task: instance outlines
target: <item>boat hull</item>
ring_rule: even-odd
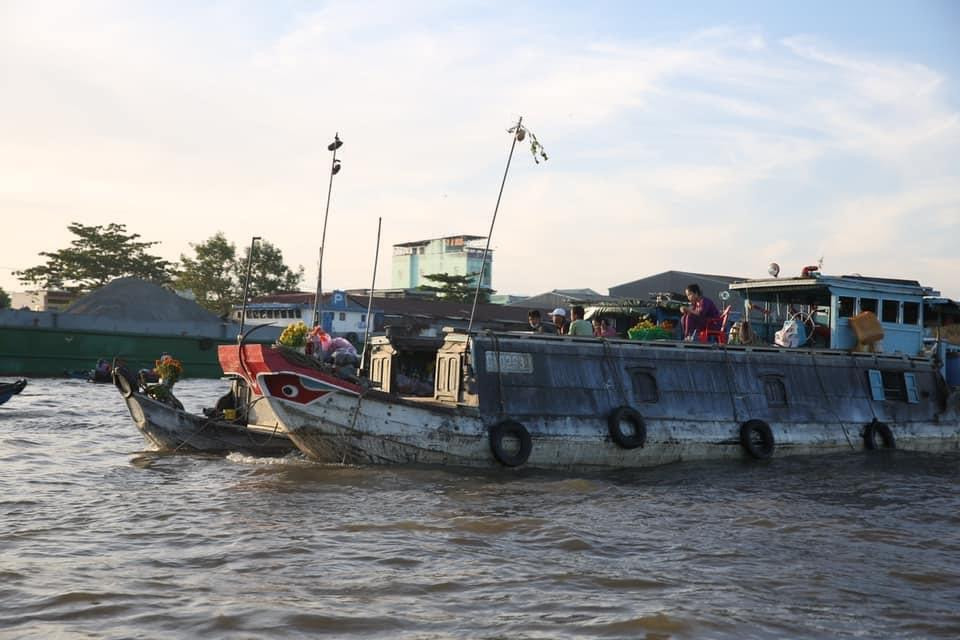
[[[27,379],[21,379],[11,383],[0,383],[0,405],[4,404],[13,396],[18,394],[27,386]]]
[[[418,464],[497,468],[505,466],[495,455],[489,429],[496,421],[468,411],[446,412],[370,395],[365,397],[331,394],[307,407],[284,399],[268,398],[283,427],[300,450],[317,461],[356,464]],[[563,470],[652,467],[681,461],[744,460],[755,458],[741,442],[741,425],[722,420],[646,420],[646,441],[642,447],[627,449],[617,445],[611,436],[607,419],[574,417],[556,418],[529,417],[518,420],[530,435],[532,447],[523,467]],[[793,423],[769,425],[775,443],[772,456],[817,455],[866,450],[865,425],[853,424]],[[897,449],[932,452],[960,450],[960,428],[955,424],[915,423],[891,428]]]
[[[159,451],[170,452],[222,454],[240,452],[258,456],[283,456],[297,449],[288,436],[276,425],[244,424],[189,413],[134,391],[123,397],[135,424],[149,444]]]
[[[647,467],[687,460],[753,459],[787,455],[818,455],[883,447],[932,452],[960,450],[960,415],[933,363],[929,359],[783,349],[772,349],[506,335],[450,337],[436,355],[437,380],[433,397],[418,398],[352,385],[339,386],[328,377],[285,361],[282,354],[254,346],[244,347],[245,370],[301,452],[322,462],[456,465],[478,467],[522,466],[554,469]],[[394,364],[376,362],[376,345],[372,370],[384,372],[378,386],[384,389]],[[642,437],[619,431],[625,411]],[[503,432],[521,435],[503,439]]]

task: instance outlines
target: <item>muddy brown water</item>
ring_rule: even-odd
[[[960,455],[920,455],[894,451],[773,460],[768,463],[679,464],[652,470],[568,475],[526,471],[322,466],[295,456],[282,459],[161,455],[149,451],[112,386],[77,381],[36,379],[0,410],[0,638],[804,638],[960,638]],[[223,381],[186,380],[176,388],[188,411],[211,405],[227,386]]]

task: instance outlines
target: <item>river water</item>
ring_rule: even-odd
[[[35,379],[0,410],[0,638],[623,638],[960,638],[960,455],[919,455],[893,451],[752,463],[680,464],[641,472],[565,475],[519,471],[322,466],[294,456],[283,459],[165,455],[148,452],[115,388],[78,381]],[[177,386],[178,395],[191,412],[210,405],[227,387],[223,381],[187,380]]]

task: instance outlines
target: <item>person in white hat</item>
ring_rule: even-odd
[[[566,318],[566,311],[562,308],[559,307],[554,309],[551,314],[553,323],[557,330],[557,334],[562,335],[567,335],[569,324]]]

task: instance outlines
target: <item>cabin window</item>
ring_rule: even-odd
[[[899,312],[900,302],[896,300],[883,300],[882,307],[882,316],[881,318],[882,322],[891,323],[896,323],[899,318]]]
[[[768,406],[773,407],[786,407],[787,403],[786,390],[783,381],[780,376],[773,375],[763,376],[763,383],[764,391],[767,401]]]
[[[872,369],[867,371],[871,391],[871,395],[874,400],[884,400],[904,402],[908,401],[912,403],[919,401],[914,374],[895,371],[884,371]],[[908,385],[911,390],[908,394]],[[909,383],[906,381],[909,375]]]
[[[905,381],[903,373],[899,372],[883,371],[881,373],[883,384],[885,398],[894,401],[907,401],[907,395]]]
[[[344,312],[340,312],[339,315],[339,320],[341,321],[345,321],[346,319],[346,313]]]
[[[855,298],[844,296],[838,296],[838,317],[843,318],[848,318],[854,316],[855,302]]]
[[[634,370],[630,372],[634,392],[638,402],[649,403],[654,403],[658,402],[658,392],[656,380],[652,372],[648,370]]]
[[[860,298],[860,312],[868,311],[876,315],[878,311],[878,300],[874,298]]]
[[[903,302],[903,324],[915,325],[920,323],[920,310],[919,303],[913,302]]]

